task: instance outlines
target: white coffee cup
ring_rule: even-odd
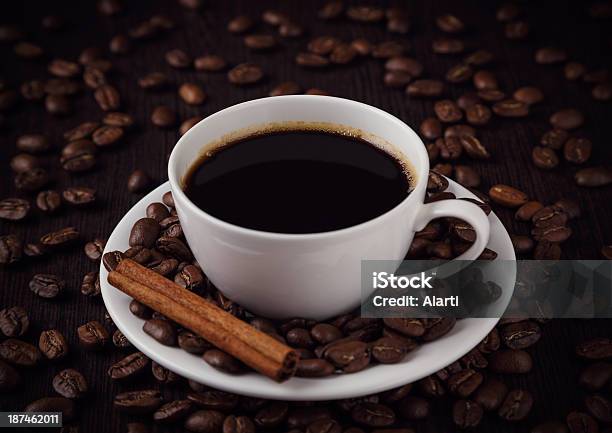
[[[488,243],[490,228],[488,218],[476,205],[463,200],[448,200],[424,204],[429,167],[429,160],[424,144],[415,132],[401,120],[377,108],[351,100],[324,96],[297,95],[265,98],[242,103],[222,110],[200,121],[179,140],[170,156],[168,173],[176,209],[187,240],[198,262],[212,283],[230,298],[254,313],[273,318],[303,317],[322,320],[358,307],[361,297],[361,260],[400,260],[404,258],[415,234],[436,217],[457,217],[473,225],[477,235],[476,242],[459,258],[467,260],[476,259]],[[414,190],[393,209],[371,220],[345,229],[313,234],[285,234],[257,231],[225,222],[208,214],[193,203],[182,191],[184,177],[192,165],[206,150],[231,137],[276,124],[295,121],[310,123],[324,122],[364,131],[374,140],[390,144],[401,158],[410,162],[411,172],[416,178]]]

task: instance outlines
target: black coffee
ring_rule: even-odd
[[[311,233],[331,231],[352,226],[372,219],[393,208],[409,194],[411,189],[411,176],[404,164],[386,152],[364,140],[332,131],[302,130],[285,130],[257,134],[225,144],[194,164],[186,178],[185,193],[202,210],[224,221],[244,227],[262,231],[282,233]]]

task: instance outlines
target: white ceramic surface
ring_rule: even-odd
[[[305,317],[321,320],[352,310],[358,306],[361,298],[360,273],[362,260],[400,260],[404,258],[415,233],[432,219],[440,217],[457,217],[471,224],[477,233],[477,241],[460,259],[477,259],[487,243],[490,229],[488,220],[477,206],[466,201],[423,203],[429,169],[429,159],[423,142],[409,126],[390,114],[374,107],[351,100],[325,96],[293,95],[258,99],[239,104],[220,111],[202,120],[183,135],[174,148],[168,164],[168,175],[177,211],[187,240],[196,258],[211,281],[229,297],[257,314],[273,318]],[[262,130],[272,124],[285,126],[288,122],[325,123],[364,135],[367,140],[379,145],[410,165],[410,172],[417,178],[413,191],[396,207],[372,220],[341,230],[309,234],[284,234],[255,231],[224,222],[206,213],[191,202],[182,191],[182,179],[199,155],[225,141],[228,135],[234,137]]]
[[[106,268],[100,266],[100,276],[102,295],[107,309],[113,321],[135,347],[160,364],[182,376],[222,390],[255,397],[285,400],[327,400],[354,397],[383,391],[418,380],[444,367],[462,356],[482,340],[495,325],[498,319],[466,319],[458,321],[452,331],[440,339],[426,344],[409,354],[402,363],[391,365],[378,365],[354,374],[340,375],[319,379],[309,379],[293,378],[282,385],[256,373],[234,376],[223,373],[209,366],[199,357],[188,353],[178,348],[163,346],[142,331],[143,321],[129,312],[129,297],[108,284]],[[161,200],[164,193],[170,189],[169,183],[165,183],[150,193],[128,211],[116,227],[107,242],[105,251],[127,250],[130,230],[134,222],[145,215],[147,204]],[[515,254],[508,234],[496,215],[492,213],[488,216],[491,226],[491,236],[487,246],[497,252],[499,260],[515,260]],[[449,190],[459,197],[477,198],[470,192],[451,180]],[[512,291],[504,291],[503,300],[509,299]]]

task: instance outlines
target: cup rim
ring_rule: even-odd
[[[289,240],[324,239],[351,234],[368,229],[390,218],[401,211],[410,201],[415,199],[419,191],[424,191],[429,169],[429,161],[424,143],[415,131],[399,118],[381,109],[361,102],[339,97],[318,95],[285,95],[281,96],[265,97],[247,101],[230,106],[216,112],[202,119],[179,138],[172,151],[168,161],[168,177],[175,202],[180,201],[186,205],[188,209],[199,217],[207,220],[219,228],[231,230],[237,233],[266,239]],[[423,162],[418,170],[416,184],[413,190],[401,201],[392,208],[376,217],[355,225],[331,231],[306,233],[285,233],[264,231],[252,229],[224,221],[206,212],[193,203],[181,188],[180,177],[175,168],[178,155],[190,135],[197,134],[197,129],[207,120],[226,115],[231,112],[241,107],[250,106],[256,107],[280,98],[285,101],[317,98],[323,102],[330,101],[340,103],[357,105],[364,110],[372,111],[392,122],[401,128],[417,142],[419,157]]]

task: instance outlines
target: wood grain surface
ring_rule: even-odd
[[[592,165],[610,165],[612,153],[611,130],[612,104],[591,99],[589,83],[565,81],[562,65],[545,66],[534,63],[535,48],[550,45],[566,48],[571,58],[585,63],[590,68],[611,67],[610,21],[590,19],[585,2],[524,2],[524,17],[532,27],[527,41],[509,41],[503,35],[503,25],[495,20],[496,2],[458,1],[397,2],[409,9],[413,28],[408,35],[390,35],[382,24],[354,24],[345,19],[331,22],[317,20],[318,1],[207,1],[201,11],[190,11],[171,1],[125,1],[125,11],[114,17],[98,16],[94,2],[24,1],[0,4],[0,22],[18,24],[27,33],[27,39],[45,48],[46,59],[27,61],[15,57],[10,43],[0,44],[0,77],[15,89],[24,80],[48,78],[47,59],[57,57],[75,60],[84,48],[95,45],[106,51],[111,37],[160,12],[176,21],[176,28],[150,41],[135,42],[129,55],[110,55],[114,67],[109,79],[120,90],[123,110],[132,114],[138,123],[116,147],[100,152],[97,168],[88,174],[71,175],[59,169],[57,152],[44,156],[54,176],[53,187],[59,190],[69,186],[89,186],[98,190],[98,202],[92,207],[78,211],[65,205],[59,214],[47,217],[34,210],[27,220],[14,223],[0,220],[0,235],[14,233],[29,243],[45,233],[67,226],[78,227],[83,242],[75,247],[41,259],[0,270],[0,308],[20,304],[30,311],[32,324],[26,340],[35,342],[42,329],[57,328],[65,334],[72,349],[67,360],[23,372],[24,384],[18,392],[0,396],[0,410],[18,410],[34,399],[55,394],[50,381],[56,372],[71,365],[84,373],[90,383],[91,395],[80,404],[79,424],[83,432],[122,432],[129,417],[121,416],[112,408],[112,397],[119,391],[158,385],[147,379],[127,384],[113,383],[105,374],[110,364],[122,356],[117,350],[90,353],[77,348],[76,327],[90,320],[105,321],[103,300],[83,297],[78,290],[84,274],[97,268],[83,253],[81,244],[96,237],[106,238],[124,213],[143,196],[126,192],[127,177],[137,167],[144,170],[154,178],[151,188],[167,180],[166,160],[178,137],[178,128],[162,130],[150,125],[151,109],[162,103],[174,108],[182,120],[195,115],[205,116],[236,103],[265,96],[276,84],[290,79],[305,88],[318,87],[334,95],[368,103],[392,113],[416,129],[423,119],[433,115],[433,101],[408,98],[403,91],[382,86],[383,63],[375,59],[360,59],[349,65],[321,71],[300,69],[293,60],[311,36],[331,34],[348,41],[360,36],[375,41],[406,39],[412,46],[410,53],[424,64],[427,77],[443,78],[446,70],[460,61],[462,56],[433,54],[430,41],[441,34],[434,24],[435,16],[451,12],[465,20],[469,30],[462,36],[470,50],[485,48],[496,54],[496,61],[489,67],[499,78],[500,87],[509,93],[522,85],[538,85],[545,94],[545,102],[534,107],[529,118],[520,120],[495,118],[478,133],[493,155],[492,160],[470,163],[483,176],[482,191],[499,182],[523,189],[530,197],[549,204],[564,196],[578,200],[583,217],[570,223],[574,234],[563,246],[564,259],[599,259],[602,245],[612,244],[612,187],[589,189],[576,187],[572,176],[577,168],[564,161],[553,171],[536,170],[531,161],[531,150],[548,127],[548,115],[561,108],[575,107],[585,112],[586,124],[577,133],[593,140]],[[564,418],[569,410],[583,407],[576,377],[582,364],[573,354],[573,346],[583,338],[612,335],[612,322],[604,320],[556,320],[544,325],[544,339],[531,350],[536,368],[528,375],[507,378],[507,383],[530,390],[535,396],[535,406],[527,421],[517,424],[502,423],[495,414],[486,414],[478,432],[523,432],[539,421]],[[45,112],[43,104],[24,101],[5,115],[5,126],[0,132],[0,198],[20,196],[14,189],[9,161],[16,152],[15,139],[23,133],[45,133],[58,151],[63,145],[62,132],[86,120],[100,120],[103,114],[87,89],[75,98],[73,116],[57,118]],[[281,47],[269,53],[255,53],[244,46],[241,38],[226,31],[227,21],[238,13],[257,17],[268,8],[280,9],[308,29],[305,37],[281,41]],[[219,54],[233,64],[249,61],[262,65],[267,77],[260,84],[243,88],[228,84],[225,73],[205,73],[173,69],[164,62],[163,54],[171,48],[180,48],[192,55]],[[34,273],[55,273],[67,279],[67,296],[51,301],[39,298],[28,289],[28,282]],[[414,424],[418,432],[453,431],[450,398],[433,403],[435,416]],[[202,84],[209,97],[203,106],[187,106],[176,95],[176,85],[189,81]],[[136,85],[137,78],[151,71],[165,72],[173,83],[166,91],[146,92]],[[515,221],[511,209],[493,208],[510,232],[527,234],[529,226]],[[66,28],[53,33],[40,28],[41,17],[54,12],[66,18]],[[447,85],[446,96],[454,98],[471,89],[470,85]],[[181,395],[179,391],[164,386],[163,392],[167,397]],[[259,22],[256,31],[273,32],[269,26]]]

